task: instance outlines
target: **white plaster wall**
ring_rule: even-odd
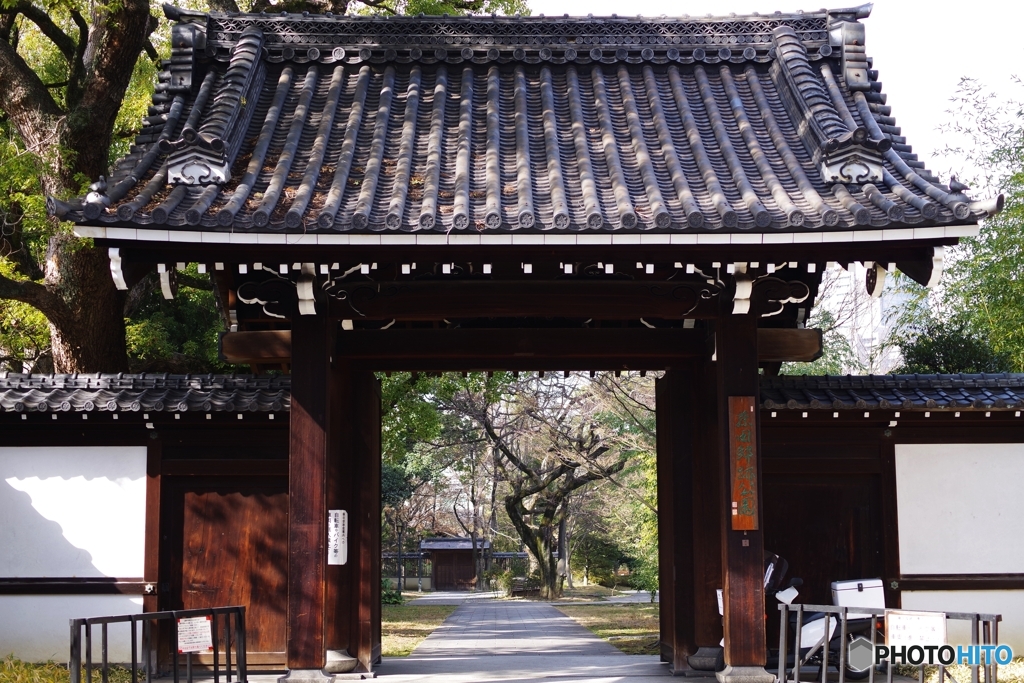
[[[145,536],[146,449],[142,447],[0,447],[0,549],[0,577],[112,577],[127,578],[143,576]]]
[[[901,573],[913,574],[1024,573],[1024,528],[1020,515],[1021,483],[1024,479],[1024,444],[897,444],[895,448]]]
[[[70,619],[142,612],[142,596],[104,595],[80,596],[20,596],[0,596],[0,659],[12,653],[24,661],[43,662],[51,660],[61,663],[68,663],[70,650]],[[129,624],[113,624],[108,627],[109,661],[116,663],[128,663],[131,657]],[[93,662],[99,662],[101,655],[100,627],[93,628]],[[141,651],[141,629],[139,642]]]
[[[1016,656],[1024,652],[1024,590],[1009,590],[1007,591],[906,591],[902,593],[902,608],[910,610],[923,610],[949,612],[969,612],[1002,614],[1002,619],[998,628],[998,642],[1010,645]],[[960,622],[947,620],[947,641],[952,644],[970,644],[970,639],[968,622]]]

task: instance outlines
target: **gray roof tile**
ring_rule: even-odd
[[[235,412],[252,411],[273,412],[290,410],[290,376],[124,374],[35,375],[0,373],[0,412],[168,411]],[[933,410],[939,409],[984,410],[1024,409],[1024,374],[1002,373],[996,374],[825,376],[786,376],[761,378],[761,407],[768,410],[813,410],[872,409]]]
[[[976,221],[986,212],[943,186],[923,168],[895,126],[874,71],[853,89],[845,82],[843,49],[829,44],[829,30],[864,15],[858,10],[709,19],[356,17],[192,13],[171,8],[175,43],[134,153],[116,165],[107,195],[49,204],[51,212],[84,225],[247,232],[530,231],[558,230],[757,231],[900,227]],[[866,161],[865,174],[836,185],[829,177]]]

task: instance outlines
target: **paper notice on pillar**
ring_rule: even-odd
[[[728,400],[730,457],[731,526],[732,530],[758,530],[758,505],[757,492],[758,486],[756,442],[755,399],[751,396],[730,396]]]
[[[348,514],[346,510],[329,510],[328,521],[327,539],[328,543],[327,565],[343,565],[347,563],[348,555]]]
[[[212,634],[212,616],[201,616],[199,617],[183,618],[177,619],[177,638],[179,654],[192,653],[204,653],[213,651]]]

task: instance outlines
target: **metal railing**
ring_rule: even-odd
[[[245,606],[231,606],[227,607],[169,611],[124,615],[75,619],[70,619],[71,645],[69,666],[71,683],[82,683],[83,659],[84,652],[85,683],[93,683],[93,626],[100,626],[100,670],[102,683],[109,683],[109,657],[108,624],[129,623],[131,656],[131,683],[139,683],[139,668],[144,672],[146,683],[157,677],[155,656],[154,625],[160,622],[168,622],[173,646],[172,671],[174,683],[180,681],[179,662],[178,619],[194,617],[210,617],[211,625],[214,683],[220,683],[221,671],[220,662],[221,644],[225,656],[224,669],[227,683],[231,683],[233,669],[238,683],[247,683],[245,624]],[[193,664],[192,653],[186,653],[186,682],[193,682]],[[139,658],[139,623],[142,628],[142,659]],[[232,645],[235,655],[232,668]]]
[[[826,605],[794,605],[780,604],[780,635],[777,683],[798,683],[807,679],[802,678],[802,669],[810,665],[819,667],[820,683],[828,683],[829,658],[837,656],[838,683],[847,683],[847,663],[848,623],[850,619],[858,620],[871,619],[870,640],[873,653],[876,646],[885,644],[877,641],[880,635],[874,621],[885,616],[886,609],[859,607],[841,607]],[[946,620],[970,621],[970,645],[998,645],[998,624],[1002,615],[945,612]],[[815,643],[801,643],[801,632],[807,615],[823,613],[822,635]],[[980,683],[980,671],[985,670],[985,683],[997,683],[997,664],[993,661],[971,665],[971,683]],[[918,683],[925,683],[925,666],[938,666],[938,683],[966,683],[955,679],[945,665],[918,664]],[[829,648],[832,621],[838,621],[839,639],[838,655]],[[792,659],[788,643],[789,637],[790,615],[795,615],[795,627],[793,631]],[[895,665],[890,662],[886,667],[885,683],[892,683]],[[876,665],[867,669],[867,683],[876,683]]]

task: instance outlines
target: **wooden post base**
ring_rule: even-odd
[[[357,658],[352,656],[345,650],[326,650],[326,664],[324,668],[325,672],[331,674],[339,674],[351,672],[356,668],[359,662]]]
[[[328,683],[333,680],[333,676],[326,674],[321,669],[291,669],[283,676],[278,678],[278,683]]]
[[[775,676],[767,672],[763,667],[755,666],[727,666],[724,670],[715,674],[720,683],[772,683],[776,680]]]

